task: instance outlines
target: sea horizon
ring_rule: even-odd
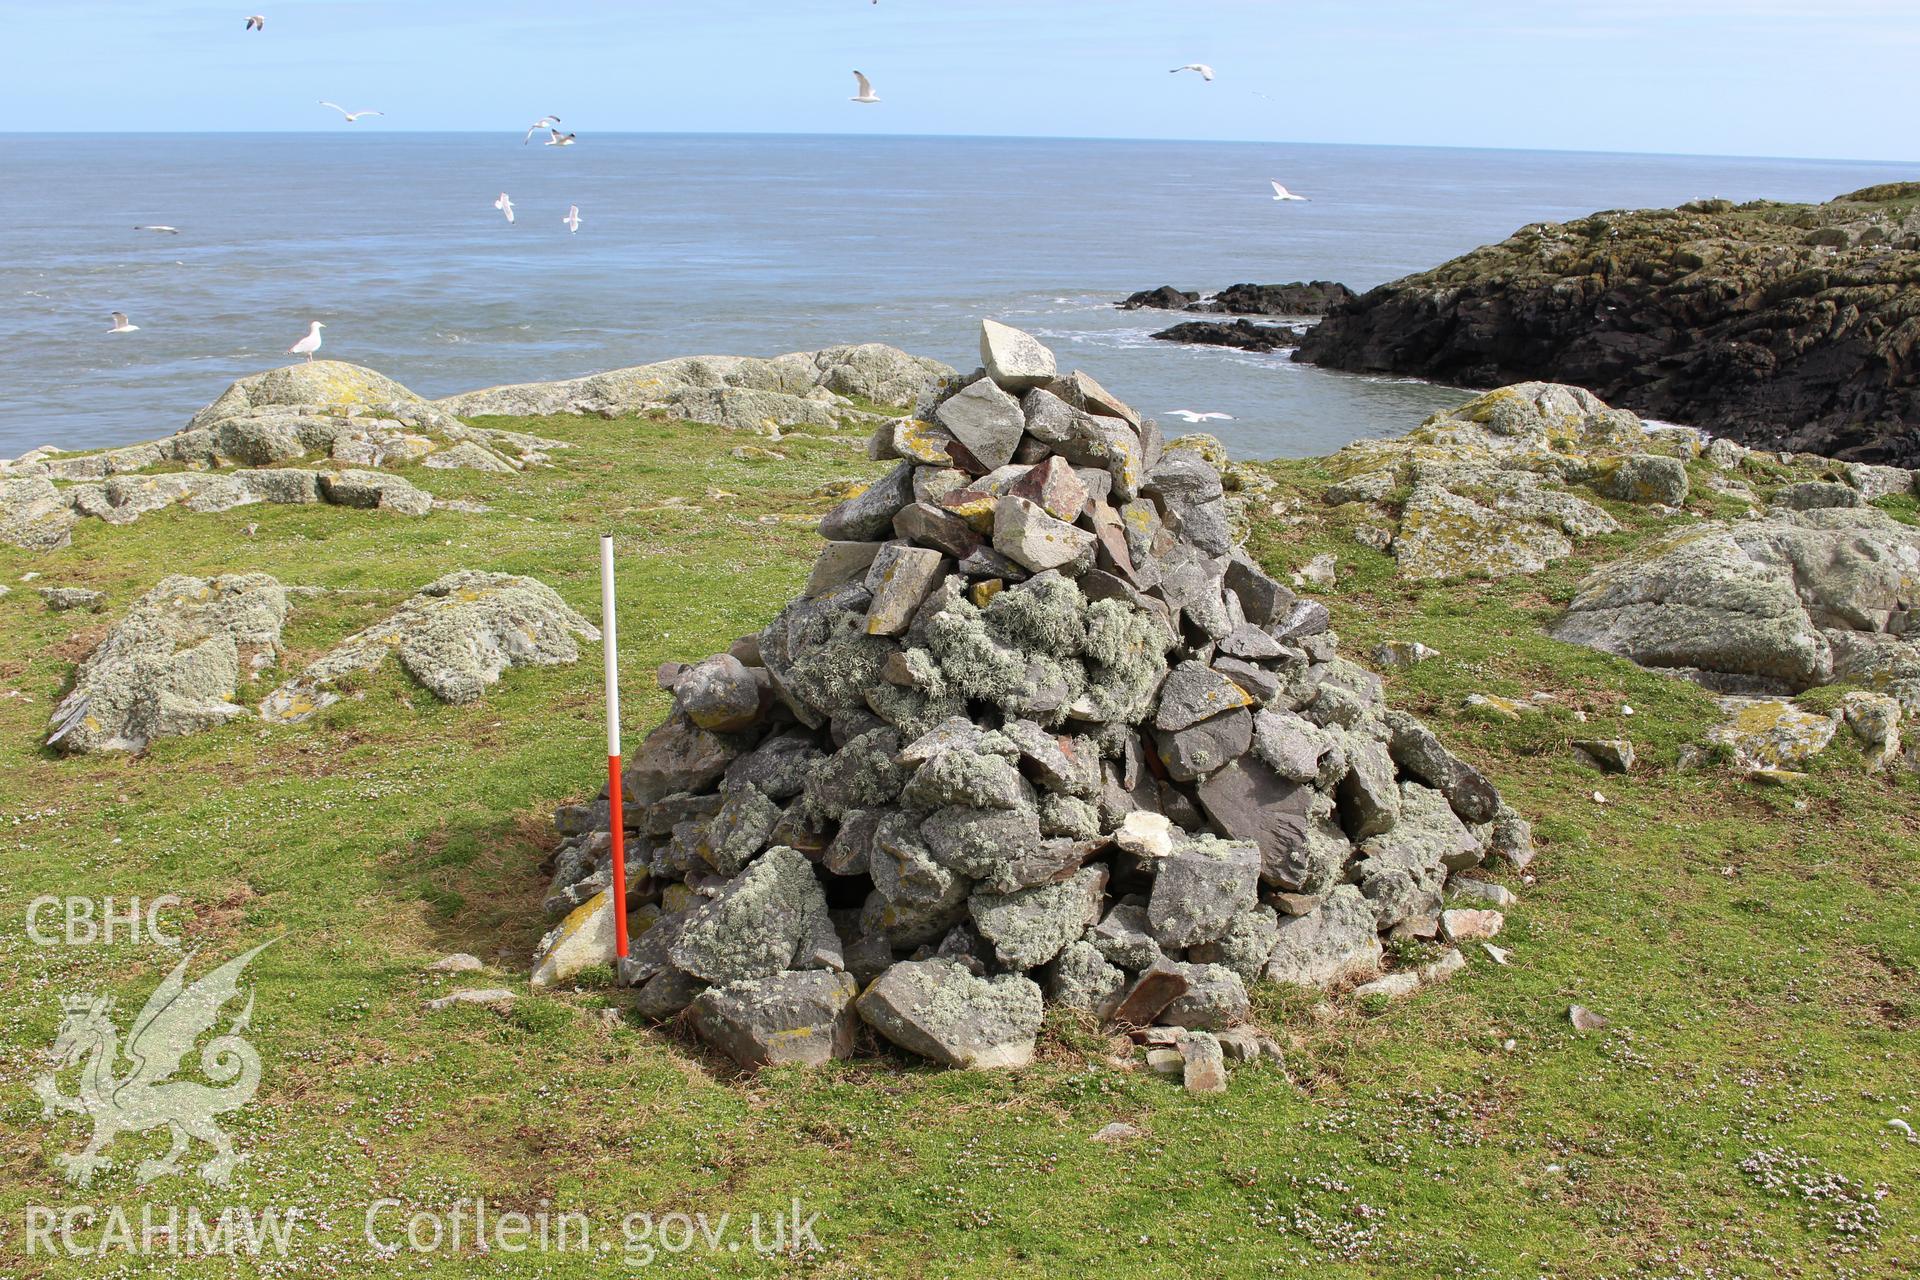
[[[1183,144],[1251,148],[1275,146],[1376,150],[1561,156],[1632,157],[1845,165],[1913,165],[1920,169],[1920,157],[1880,158],[1865,156],[1834,157],[1748,152],[1674,151],[1563,147],[1556,148],[1398,142],[1349,142],[1283,138],[1263,139],[1223,139],[1192,136],[1155,136],[1084,134],[829,132],[805,130],[683,130],[593,129],[590,138],[793,138],[860,141],[985,141]],[[482,126],[454,129],[410,129],[381,125],[334,126],[307,129],[119,129],[113,130],[38,128],[30,130],[0,128],[0,138],[54,135],[70,138],[167,137],[340,137],[343,127],[384,136],[434,137],[512,136],[516,130]]]
[[[1116,311],[1112,303],[1137,290],[1330,279],[1362,291],[1540,222],[1706,197],[1817,200],[1911,174],[1901,163],[1456,147],[808,133],[599,132],[560,152],[492,131],[408,131],[360,126],[320,131],[70,132],[56,149],[23,134],[0,135],[0,169],[17,177],[0,194],[0,297],[13,304],[0,314],[0,457],[38,446],[95,448],[170,434],[236,378],[279,364],[313,318],[326,321],[324,356],[367,365],[432,398],[503,383],[556,380],[687,355],[764,355],[878,341],[971,369],[975,324],[984,315],[1028,327],[1106,384],[1129,387],[1145,413],[1184,408],[1232,415],[1215,430],[1241,456],[1302,456],[1405,430],[1465,393],[1404,378],[1356,378],[1266,355],[1154,341],[1177,313]],[[1266,182],[1281,177],[1312,200],[1276,205]],[[127,312],[138,332],[107,336],[107,312]],[[504,190],[519,210],[512,226],[491,206]],[[559,223],[571,204],[583,213],[577,236]],[[181,235],[135,232],[138,224],[173,224]]]

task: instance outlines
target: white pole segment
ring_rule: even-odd
[[[608,755],[616,758],[621,754],[614,574],[614,543],[611,535],[602,535],[600,539],[604,676],[607,715]]]

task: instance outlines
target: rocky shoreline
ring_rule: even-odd
[[[1818,205],[1701,200],[1673,209],[1604,212],[1563,224],[1543,223],[1335,307],[1305,338],[1293,358],[1337,369],[1409,375],[1478,388],[1537,379],[1581,385],[1611,403],[1666,420],[1686,422],[1752,446],[1814,453],[1862,463],[1920,464],[1920,182],[1866,188]]]

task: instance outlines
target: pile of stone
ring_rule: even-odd
[[[1235,547],[1218,471],[1081,373],[1059,374],[1052,353],[1027,334],[987,321],[979,374],[949,381],[876,433],[871,452],[898,465],[821,520],[827,542],[802,596],[726,653],[660,673],[675,709],[628,760],[623,788],[632,953],[619,972],[642,1016],[677,1016],[744,1066],[848,1056],[866,1026],[891,1045],[953,1067],[1013,1066],[1029,1060],[1047,1004],[1090,1011],[1164,1049],[1173,1041],[1210,1082],[1225,1033],[1248,1017],[1248,985],[1261,980],[1321,988],[1371,979],[1382,965],[1381,934],[1446,941],[1447,920],[1488,914],[1442,912],[1447,878],[1502,851],[1524,859],[1530,833],[1485,779],[1412,717],[1385,707],[1378,677],[1340,656],[1325,606],[1295,596]],[[556,982],[612,953],[606,794],[556,815],[563,838],[546,907],[559,921],[536,958],[535,984]],[[1396,995],[1461,967],[1451,951],[1379,989]]]

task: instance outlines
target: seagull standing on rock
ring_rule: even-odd
[[[507,222],[512,225],[515,220],[514,208],[508,193],[501,192],[492,206],[502,212]]]
[[[1272,181],[1271,185],[1275,193],[1273,197],[1274,201],[1287,201],[1306,202],[1308,198],[1291,192],[1287,188],[1277,181]]]
[[[112,333],[127,333],[138,331],[139,327],[130,323],[125,313],[116,311],[111,313],[112,326],[107,332]]]
[[[305,355],[309,363],[314,359],[314,353],[323,345],[320,330],[324,327],[323,322],[311,321],[308,333],[289,348],[287,353],[291,355]]]
[[[870,79],[861,71],[853,71],[857,81],[858,93],[851,101],[866,104],[874,104],[880,101],[874,90]]]
[[[1170,74],[1178,74],[1182,72],[1190,71],[1198,73],[1204,81],[1211,82],[1214,78],[1213,68],[1209,64],[1192,63],[1171,69]]]

